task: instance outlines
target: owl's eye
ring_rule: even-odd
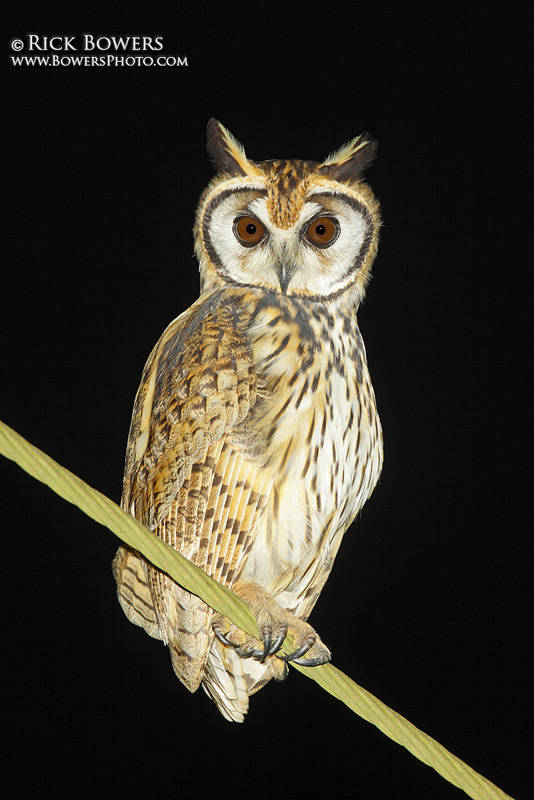
[[[340,228],[336,218],[323,216],[315,219],[310,222],[305,231],[305,236],[311,243],[317,247],[327,247],[333,244],[339,236]]]
[[[243,216],[235,218],[233,228],[234,234],[239,242],[244,246],[251,247],[259,243],[264,237],[266,232],[262,223],[258,220],[250,216]]]

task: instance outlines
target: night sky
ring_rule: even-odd
[[[346,3],[315,11],[311,6],[221,6],[209,12],[189,4],[114,3],[107,11],[74,11],[68,3],[50,2],[36,14],[23,1],[4,28],[3,126],[9,141],[3,153],[4,187],[0,419],[114,501],[120,500],[124,455],[133,402],[145,360],[167,324],[198,297],[198,275],[191,232],[198,197],[213,174],[205,146],[206,121],[214,115],[242,141],[250,158],[322,158],[364,130],[380,142],[378,157],[366,176],[382,204],[383,225],[374,274],[359,318],[384,431],[385,465],[379,485],[344,540],[331,577],[310,619],[332,651],[335,665],[518,800],[527,797],[531,682],[525,647],[530,635],[531,523],[530,504],[531,270],[525,209],[530,201],[532,150],[527,140],[526,21],[513,13],[434,5],[383,10]],[[191,696],[174,676],[166,648],[129,623],[117,603],[110,565],[119,540],[4,459],[0,459],[3,536],[2,714],[5,797],[69,794],[73,797],[335,797],[382,798],[461,798],[463,794],[297,672],[253,696],[244,725],[226,723],[202,691]],[[82,54],[83,33],[95,36],[160,36],[164,54],[188,58],[184,66],[13,66],[11,40],[21,38],[29,55],[28,34],[68,37]]]

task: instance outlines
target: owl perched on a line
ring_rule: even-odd
[[[174,672],[192,693],[201,685],[228,720],[243,722],[251,695],[273,678],[285,678],[288,660],[310,667],[330,661],[330,651],[306,621],[329,575],[343,535],[375,487],[382,467],[382,435],[357,317],[377,248],[379,221],[378,203],[361,176],[374,157],[376,144],[364,133],[322,162],[294,160],[250,161],[238,141],[214,118],[208,123],[208,150],[218,172],[200,199],[194,232],[201,277],[201,294],[197,301],[169,325],[147,361],[134,406],[126,459],[122,506],[164,540],[247,602],[256,618],[262,642],[249,637],[132,550],[121,546],[113,563],[120,604],[130,620],[169,646]],[[293,637],[294,651],[282,657],[280,649],[288,632]]]

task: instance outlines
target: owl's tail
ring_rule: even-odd
[[[249,696],[263,687],[272,677],[270,665],[249,659],[243,659],[231,647],[225,646],[215,639],[210,650],[203,677],[202,683],[204,690],[215,703],[220,712],[228,721],[243,722],[249,706]]]

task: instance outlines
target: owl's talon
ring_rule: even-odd
[[[235,648],[235,651],[241,658],[246,659],[250,658],[252,655],[252,651],[246,651],[240,646],[239,646]]]
[[[277,636],[265,656],[275,655],[280,649],[286,637],[287,633],[287,626],[284,626],[278,636]]]
[[[287,624],[282,624],[277,626],[279,631],[273,641],[273,628],[271,625],[263,627],[262,636],[262,641],[264,646],[263,655],[261,659],[262,663],[268,657],[276,654],[280,649],[287,635]]]
[[[309,667],[313,667],[325,664],[330,662],[331,658],[330,654],[325,654],[312,658],[295,658],[291,659],[292,663],[296,664],[300,666]]]
[[[223,645],[231,647],[235,649],[239,648],[239,644],[235,643],[228,639],[226,635],[220,630],[213,626],[213,631],[216,637]]]
[[[272,644],[272,628],[264,628],[263,633],[262,639],[263,645],[263,652],[260,661],[263,662],[270,653]]]
[[[309,650],[313,643],[307,642],[299,648],[291,653],[287,655],[278,656],[276,657],[285,662],[292,661],[298,664],[298,660],[302,656],[306,654]],[[307,660],[312,660],[311,658]]]
[[[245,659],[252,657],[257,660],[264,661],[264,652],[256,648],[249,650],[245,650],[242,646],[234,645],[236,653],[241,657]]]

